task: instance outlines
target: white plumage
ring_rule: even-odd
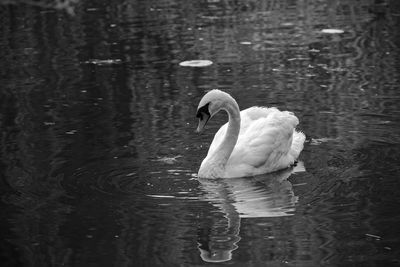
[[[199,118],[199,124],[198,131],[202,130],[210,117],[211,117],[221,110],[225,110],[229,116],[229,122],[223,125],[216,134],[209,148],[207,156],[203,161],[200,167],[198,174],[199,178],[224,178],[249,176],[272,172],[289,167],[294,164],[302,149],[305,139],[305,135],[301,132],[296,131],[295,128],[299,122],[298,118],[291,112],[285,111],[280,111],[276,108],[252,107],[244,110],[240,112],[236,101],[228,94],[219,90],[212,90],[205,95],[200,102],[197,115]]]
[[[294,129],[299,122],[296,116],[286,110],[282,112],[275,108],[251,107],[240,112],[241,122],[240,130],[237,142],[229,158],[224,170],[228,173],[227,177],[253,175],[260,174],[277,170],[288,167],[294,163],[303,148],[303,143],[305,138],[303,133],[297,132]],[[225,123],[216,134],[210,146],[208,154],[215,152],[222,141],[226,133],[228,123]],[[296,146],[292,147],[294,138]]]

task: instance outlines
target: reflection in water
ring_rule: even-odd
[[[205,194],[202,198],[214,206],[218,208],[220,212],[212,216],[211,226],[204,226],[199,229],[199,248],[202,259],[207,262],[222,262],[232,260],[232,252],[238,248],[238,242],[241,240],[240,235],[240,226],[241,218],[265,218],[287,216],[293,215],[297,198],[294,194],[292,184],[287,180],[291,174],[296,172],[305,171],[303,164],[300,161],[296,167],[287,169],[273,173],[257,176],[253,178],[208,179],[199,179],[201,187]]]

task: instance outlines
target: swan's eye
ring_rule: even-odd
[[[198,109],[196,116],[198,118],[201,120],[203,120],[203,113],[209,117],[210,117],[210,113],[208,109],[210,103],[207,103],[207,104]]]

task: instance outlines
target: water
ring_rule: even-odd
[[[0,251],[2,266],[214,266],[218,265],[247,266],[400,266],[400,194],[400,81],[400,4],[396,1],[166,1],[104,1],[71,1],[65,5],[35,1],[8,2],[0,5],[0,117],[1,228]],[[227,117],[221,114],[212,119],[204,135],[194,133],[197,123],[195,115],[198,102],[206,91],[214,88],[222,89],[234,95],[242,109],[255,105],[274,106],[295,112],[300,121],[299,129],[306,133],[307,141],[296,168],[252,178],[209,180],[197,179],[196,173],[214,134]],[[187,60],[210,60],[214,64],[204,67],[185,67],[178,64]]]

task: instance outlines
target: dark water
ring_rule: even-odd
[[[0,6],[0,143],[1,203],[0,244],[1,266],[200,266],[400,266],[400,1],[299,1],[146,0],[94,1],[70,1],[71,6],[39,1],[4,1]],[[274,106],[295,112],[301,121],[299,128],[307,134],[307,140],[297,168],[259,177],[211,181],[196,179],[196,173],[214,133],[227,118],[223,114],[213,118],[205,135],[195,135],[197,104],[203,94],[214,87],[232,93],[242,109],[253,105]],[[181,67],[180,62],[193,59],[209,59],[215,64],[203,68]],[[332,33],[323,29],[338,29],[344,32]]]

